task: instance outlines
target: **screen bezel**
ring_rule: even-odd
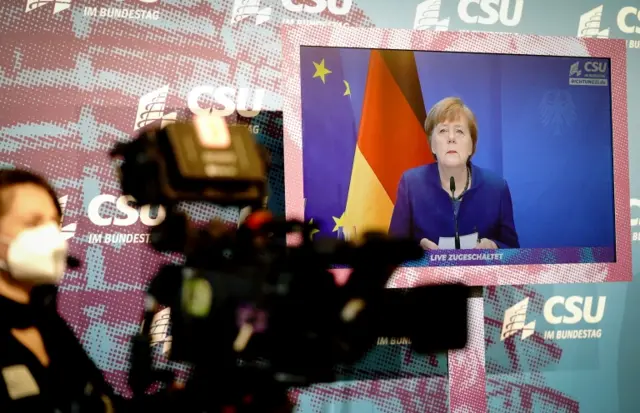
[[[526,284],[577,283],[632,281],[631,256],[628,139],[626,81],[626,43],[622,40],[540,36],[494,33],[414,31],[393,29],[302,26],[284,26],[283,31],[283,48],[288,57],[283,64],[285,185],[286,218],[304,219],[304,196],[303,191],[300,53],[301,47],[349,48],[449,52],[589,58],[605,58],[610,60],[612,135],[613,153],[615,244],[616,262],[592,263],[505,265],[468,265],[439,267],[419,266],[405,266],[396,271],[388,286],[394,288],[407,288],[432,282],[461,282],[475,286]]]

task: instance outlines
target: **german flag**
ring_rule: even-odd
[[[407,170],[434,161],[423,126],[426,116],[426,112],[415,59],[412,51],[373,50],[370,56],[366,88],[364,94],[363,107],[345,212],[340,220],[346,237],[357,240],[365,231],[374,230],[387,232],[396,199],[397,186],[403,173]]]

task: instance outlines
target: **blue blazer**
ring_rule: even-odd
[[[451,237],[455,236],[453,204],[449,194],[442,188],[438,170],[437,162],[408,170],[402,176],[398,186],[397,197],[389,229],[389,235],[397,237],[413,238],[419,242],[422,238],[426,238],[437,244],[440,237]],[[460,203],[458,214],[458,231],[461,236],[478,232],[480,238],[486,238],[495,242],[499,248],[520,248],[514,222],[511,195],[506,180],[488,170],[472,165],[472,183]]]

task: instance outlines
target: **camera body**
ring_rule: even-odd
[[[425,352],[465,347],[466,341],[466,288],[461,285],[429,286],[403,291],[384,288],[395,269],[405,262],[421,258],[424,252],[415,241],[390,239],[383,233],[367,233],[357,244],[335,239],[311,240],[314,226],[300,221],[275,217],[261,207],[266,194],[266,174],[269,158],[244,126],[226,126],[224,119],[211,116],[142,131],[134,141],[117,145],[110,155],[123,161],[118,170],[123,192],[134,197],[140,204],[163,205],[167,211],[166,219],[151,231],[151,244],[157,251],[182,253],[185,258],[184,265],[165,265],[150,282],[146,298],[143,331],[133,339],[130,381],[134,396],[142,397],[155,381],[168,382],[172,377],[171,372],[152,369],[149,330],[154,314],[163,306],[171,307],[172,343],[170,359],[191,363],[194,368],[183,394],[198,411],[219,411],[225,406],[241,407],[247,411],[274,411],[281,408],[290,409],[286,393],[290,387],[335,381],[335,366],[356,362],[374,345],[379,336],[410,337],[416,351]],[[205,201],[227,206],[250,207],[253,211],[237,229],[213,220],[206,228],[197,228],[177,206],[182,201]],[[344,285],[337,285],[330,270],[338,265],[351,268],[351,274]],[[429,315],[443,306],[454,309],[447,318]]]

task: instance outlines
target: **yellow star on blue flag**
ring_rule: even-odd
[[[351,92],[349,83],[345,80],[343,80],[344,83],[346,88],[344,93],[343,96],[346,96],[351,95]]]
[[[332,71],[326,68],[325,65],[325,59],[322,59],[320,63],[313,62],[314,65],[316,70],[313,76],[313,78],[320,77],[323,83],[325,83],[325,76],[332,73]]]
[[[339,229],[344,227],[344,213],[339,217],[332,217],[335,223],[334,230],[333,228],[332,232],[337,232]]]
[[[315,228],[311,230],[310,235],[310,239],[313,240],[313,237],[316,233],[321,232],[316,228]],[[313,219],[314,218],[310,219],[309,224],[313,225]]]

